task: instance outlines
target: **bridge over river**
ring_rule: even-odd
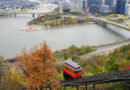
[[[123,15],[120,15],[120,14],[112,14],[112,15],[109,15],[104,18],[100,18],[100,17],[94,17],[94,16],[91,16],[92,19],[95,20],[101,23],[100,24],[106,25],[106,24],[110,24],[120,28],[123,28],[124,29],[130,31],[130,19],[127,17]],[[124,24],[120,24],[120,23],[114,22],[112,21],[112,17],[116,17],[123,20],[124,21]],[[125,24],[125,25],[124,25]]]

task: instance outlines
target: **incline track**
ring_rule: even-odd
[[[105,73],[95,75],[91,76],[81,77],[83,78],[73,80],[65,81],[64,80],[60,81],[62,87],[69,86],[79,86],[83,85],[96,84],[106,83],[113,82],[129,81],[130,81],[130,69],[128,70],[124,70],[115,72]],[[50,87],[48,84],[47,86],[43,86],[43,88],[50,88]]]
[[[129,70],[125,70],[114,72],[100,74],[96,75],[83,77],[79,79],[76,79],[72,81],[61,81],[61,85],[64,86],[73,86],[82,85],[97,84],[104,83],[113,82],[126,81],[130,81],[130,68]]]

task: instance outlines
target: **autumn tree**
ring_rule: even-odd
[[[42,89],[40,88],[44,85],[49,85],[53,88],[57,88],[59,85],[59,81],[58,83],[57,78],[58,74],[54,66],[54,58],[50,49],[45,42],[43,43],[38,46],[33,47],[30,51],[29,54],[24,48],[21,55],[19,56],[18,57],[17,61],[15,65],[16,65],[17,70],[21,70],[20,72],[24,73],[23,74],[24,80],[23,85],[28,88],[32,90]]]
[[[6,89],[6,85],[8,77],[8,73],[7,70],[8,72],[8,67],[5,65],[3,57],[0,56],[0,90]]]
[[[21,77],[19,73],[15,72],[15,70],[11,70],[11,67],[8,74],[8,76],[6,88],[6,90],[22,90],[23,86],[22,85],[23,78]]]
[[[0,56],[0,90],[21,90],[22,88],[20,82],[19,83],[20,79],[18,77],[18,73],[17,75],[13,73],[15,72],[12,72],[9,64],[10,63],[8,63],[3,60],[5,59]]]

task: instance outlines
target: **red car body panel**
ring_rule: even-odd
[[[73,78],[75,79],[82,76],[82,73],[81,72],[77,74],[73,74],[73,73],[69,71],[64,68],[63,67],[63,71]]]
[[[130,69],[130,65],[127,65],[123,68],[119,68],[119,70],[126,70]]]

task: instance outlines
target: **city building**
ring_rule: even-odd
[[[113,0],[113,5],[116,5],[117,1],[118,0]]]
[[[97,6],[98,4],[98,0],[88,0],[88,3],[89,13],[94,14],[99,12],[99,6]]]
[[[83,0],[70,0],[70,2],[78,4],[81,4]]]
[[[70,12],[78,12],[82,13],[83,11],[83,6],[79,3],[80,4],[75,3],[71,3],[70,6]]]
[[[112,12],[111,8],[109,4],[110,2],[105,2],[107,1],[105,0],[88,0],[89,13],[90,12],[92,14],[96,14],[97,13],[101,15],[107,15],[111,13]],[[105,3],[109,3],[107,4]]]
[[[111,5],[110,6],[114,4],[114,0],[105,0],[105,4],[107,5]]]
[[[130,17],[130,0],[127,0],[126,2],[126,6],[125,15],[129,17]]]
[[[105,4],[105,0],[97,0],[97,4],[100,5],[104,5]]]
[[[0,9],[1,13],[7,13],[13,11],[17,9],[17,10],[20,9],[24,9],[35,6],[37,3],[26,0],[6,0],[1,2],[0,0]]]
[[[130,4],[130,0],[126,0],[126,4]]]
[[[130,17],[130,4],[126,4],[126,8],[125,15],[129,17]]]
[[[99,6],[95,4],[91,4],[90,6],[89,4],[89,13],[94,14],[99,13],[100,7]]]
[[[113,5],[110,6],[111,13],[116,13],[116,5],[115,4]]]
[[[86,4],[85,0],[83,2],[83,9],[86,9]]]
[[[88,8],[89,6],[95,4],[93,5],[97,5],[98,0],[88,0]]]
[[[64,12],[70,12],[70,1],[68,0],[62,0],[62,8]]]
[[[105,0],[105,5],[109,5],[111,12],[112,13],[116,13],[116,4],[117,0]]]
[[[59,5],[59,9],[60,11],[59,10],[60,13],[65,12],[70,12],[70,0],[59,0],[58,5]]]
[[[125,15],[126,2],[126,0],[117,0],[116,10],[116,14],[124,14]]]
[[[105,16],[103,15],[107,15],[111,14],[111,10],[109,5],[100,5],[99,14]]]

